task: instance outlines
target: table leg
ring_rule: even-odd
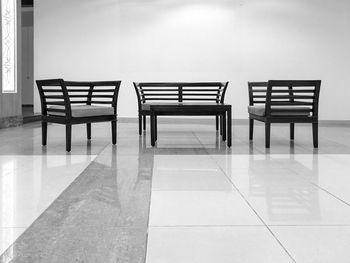
[[[155,115],[153,111],[151,111],[150,117],[150,121],[151,137],[151,145],[152,147],[155,146]]]
[[[226,111],[225,114],[222,115],[222,120],[223,118],[222,123],[222,127],[223,125],[222,129],[222,133],[223,141],[226,141],[227,130],[226,129],[227,125],[226,127]]]
[[[228,132],[227,137],[228,137],[227,144],[228,147],[231,147],[232,143],[232,111],[230,107],[227,111],[227,134]]]
[[[155,137],[155,141],[157,141],[157,133],[158,135],[157,129],[158,131],[157,126],[157,115],[155,115],[155,121],[154,125],[155,129],[154,135]]]

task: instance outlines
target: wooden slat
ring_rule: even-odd
[[[98,92],[113,92],[114,94],[115,89],[95,89],[94,88],[93,93]]]
[[[157,92],[161,91],[164,92],[162,91],[166,92],[164,91],[168,92],[173,91],[178,92],[179,89],[161,89],[163,88],[155,89],[150,89],[146,88],[148,89],[141,89],[141,91],[146,92]]]
[[[314,99],[314,96],[310,95],[309,96],[305,95],[271,95],[271,99]]]
[[[91,101],[92,104],[112,104],[112,101]]]
[[[254,94],[255,92],[258,93],[266,93],[267,91],[267,89],[254,89],[252,90]]]
[[[67,111],[64,109],[56,109],[48,108],[47,111],[50,112],[60,112],[64,113]]]
[[[178,100],[177,96],[176,98],[147,98],[143,100]]]
[[[183,96],[215,96],[215,97],[219,94],[215,93],[183,93]]]
[[[292,101],[271,101],[271,105],[286,106],[312,106],[313,104],[313,102],[308,102]]]
[[[68,92],[89,92],[89,89],[67,89]]]
[[[92,98],[112,98],[115,96],[111,95],[94,95],[93,93]]]
[[[210,99],[208,98],[183,98],[184,102],[185,100],[188,101],[217,101],[217,99],[215,98]]]
[[[299,108],[291,109],[277,109],[271,108],[271,113],[281,112],[283,113],[302,112],[300,113],[306,112],[311,112],[314,110],[312,109],[311,108],[307,110],[308,109],[297,109]]]
[[[156,97],[161,96],[178,96],[178,94],[170,93],[146,93],[142,96],[158,96]]]
[[[147,82],[149,83],[137,83],[137,86],[142,87],[185,87],[220,87],[224,86],[224,83],[216,82],[195,82],[191,83],[181,82],[176,83],[164,82],[155,82],[157,83],[151,82]]]
[[[293,89],[292,92],[295,93],[313,93],[316,91],[312,89]],[[291,91],[287,90],[278,90],[272,89],[271,93],[273,94],[274,93],[288,93]]]
[[[64,97],[63,95],[48,95],[44,97],[47,99],[62,99],[63,101]]]
[[[61,105],[65,106],[65,102],[61,101],[63,102],[59,101],[47,101],[46,104],[49,105]]]
[[[202,89],[202,91],[206,91],[207,92],[211,91],[218,92],[222,92],[223,90],[219,88],[217,89]],[[184,87],[183,90],[183,92],[188,92],[188,91],[192,92],[196,92],[200,90],[196,89],[186,89],[186,87]]]
[[[45,93],[47,92],[54,93],[52,92],[61,93],[63,92],[62,89],[43,89],[44,94]]]
[[[72,104],[81,104],[89,102],[87,100],[81,101],[73,101],[75,100],[69,102]]]

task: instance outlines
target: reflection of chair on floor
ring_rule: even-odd
[[[303,178],[299,179],[300,175],[291,172],[287,176],[284,170],[279,168],[268,170],[261,170],[261,167],[286,167],[286,165],[293,165],[301,174],[311,176],[317,177],[317,171],[318,167],[317,162],[313,161],[312,171],[294,159],[294,156],[291,156],[287,159],[276,159],[266,155],[266,158],[257,160],[255,156],[251,156],[249,160],[249,195],[255,197],[265,197],[269,219],[275,221],[293,220],[304,219],[311,220],[320,218],[320,209],[318,192],[313,185]],[[317,181],[317,178],[313,178],[312,181]]]

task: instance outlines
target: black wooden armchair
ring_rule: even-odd
[[[294,141],[294,133],[295,123],[312,123],[313,135],[313,144],[316,149],[318,146],[318,111],[319,97],[321,82],[320,80],[271,80],[267,82],[248,82],[249,92],[249,104],[248,108],[249,118],[249,139],[253,140],[254,119],[265,123],[265,144],[266,148],[270,148],[270,137],[271,123],[290,123],[290,139]]]
[[[71,135],[72,125],[77,124],[87,124],[87,139],[91,140],[91,123],[111,121],[112,129],[112,143],[116,145],[117,131],[116,125],[117,117],[117,100],[121,81],[84,82],[79,82],[65,81],[62,79],[50,79],[46,80],[36,80],[41,100],[42,120],[42,146],[47,144],[47,122],[62,124],[66,126],[66,151],[71,152]]]

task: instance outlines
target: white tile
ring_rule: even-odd
[[[327,166],[323,165],[321,169],[317,169],[318,166],[316,160],[320,157],[307,155],[300,156],[282,155],[273,155],[269,156],[246,156],[249,161],[248,166],[242,169],[226,169],[225,173],[244,196],[263,220],[270,225],[303,225],[324,224],[328,225],[345,224],[350,224],[350,210],[348,206],[324,191],[314,185],[318,185],[328,190],[332,193],[347,200],[349,195],[346,189],[350,181],[345,177],[337,182],[336,175],[333,177],[332,173],[323,173]],[[320,158],[319,162],[333,163],[335,161],[326,156]],[[231,161],[233,162],[241,160],[242,156],[232,156]],[[339,175],[338,178],[343,177]]]
[[[149,224],[152,226],[161,226],[216,225],[261,225],[262,223],[240,195],[235,191],[228,192],[212,191],[153,191],[151,198],[150,219]]]
[[[272,227],[272,231],[297,262],[310,263],[330,263],[328,262],[337,263],[348,263],[350,258],[350,226],[299,226],[283,227],[277,226],[279,227]]]
[[[185,170],[194,170],[201,169],[199,170],[213,169],[217,170],[219,168],[216,162],[208,155],[154,155],[154,170],[170,170],[182,168],[180,169]]]
[[[14,243],[17,238],[25,231],[25,228],[0,228],[0,255],[4,253],[7,248]]]
[[[350,207],[327,193],[311,185],[298,184],[297,183],[293,185],[289,184],[284,185],[280,184],[273,185],[271,184],[261,188],[259,194],[251,195],[246,197],[248,201],[263,220],[269,225],[327,225],[350,224]]]
[[[185,191],[229,191],[233,189],[232,185],[225,175],[220,171],[213,169],[212,170],[208,169],[202,170],[203,169],[191,170],[173,169],[175,170],[159,170],[153,171],[152,184],[152,190]]]
[[[56,199],[75,179],[88,165],[95,156],[75,156],[77,155],[67,156],[0,156],[0,227],[27,227]]]
[[[149,230],[146,262],[149,263],[209,263],[218,262],[222,263],[243,262],[255,263],[274,262],[282,263],[285,262],[293,262],[287,254],[265,227],[164,227],[156,227]]]

